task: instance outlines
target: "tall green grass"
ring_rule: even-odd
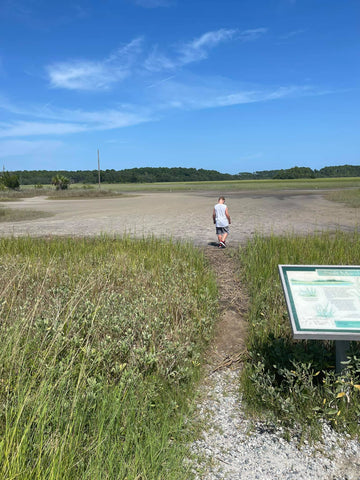
[[[356,208],[360,207],[360,188],[355,188],[357,189],[352,189],[336,191],[332,192],[327,195],[327,198],[333,201],[344,203],[352,207]]]
[[[314,434],[323,421],[330,422],[334,427],[359,435],[360,401],[360,350],[357,343],[352,343],[351,360],[341,377],[335,374],[335,355],[334,342],[314,340],[310,341],[295,341],[292,337],[291,329],[278,272],[278,264],[358,265],[360,260],[360,232],[347,233],[337,232],[312,236],[256,237],[238,252],[242,267],[242,273],[249,292],[250,300],[248,344],[249,360],[242,375],[242,384],[249,409],[255,415],[263,414],[268,419],[290,426],[299,425],[303,432]]]
[[[153,239],[141,240],[122,238],[67,239],[63,238],[36,239],[26,238],[0,239],[0,479],[45,479],[189,479],[191,475],[183,461],[186,451],[185,413],[189,410],[188,393],[204,347],[211,336],[213,322],[216,315],[216,288],[214,279],[200,253],[192,247]]]

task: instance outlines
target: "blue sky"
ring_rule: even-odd
[[[317,169],[331,165],[360,164],[360,62],[360,0],[23,0],[0,0],[0,163],[7,170],[91,170],[97,168],[97,152],[99,148],[101,169],[121,169],[147,166],[188,167],[212,169],[229,173],[307,166]]]

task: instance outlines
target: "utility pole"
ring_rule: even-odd
[[[97,150],[98,160],[98,180],[99,190],[100,188],[100,162],[99,153],[99,149]]]

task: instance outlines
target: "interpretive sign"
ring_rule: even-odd
[[[302,339],[343,340],[360,340],[360,266],[324,266],[302,265],[279,265],[280,275],[291,322],[294,338]]]

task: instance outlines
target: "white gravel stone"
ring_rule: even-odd
[[[284,480],[307,480],[311,479],[322,480],[360,480],[360,446],[358,441],[352,439],[347,435],[339,435],[327,425],[323,425],[323,440],[313,445],[305,441],[300,447],[298,439],[294,438],[287,442],[282,436],[283,429],[268,428],[259,421],[255,424],[245,417],[238,391],[238,372],[228,369],[214,373],[204,387],[203,400],[198,406],[199,419],[205,420],[206,427],[200,439],[191,446],[193,453],[205,459],[197,468],[197,480],[235,480],[239,479]]]

